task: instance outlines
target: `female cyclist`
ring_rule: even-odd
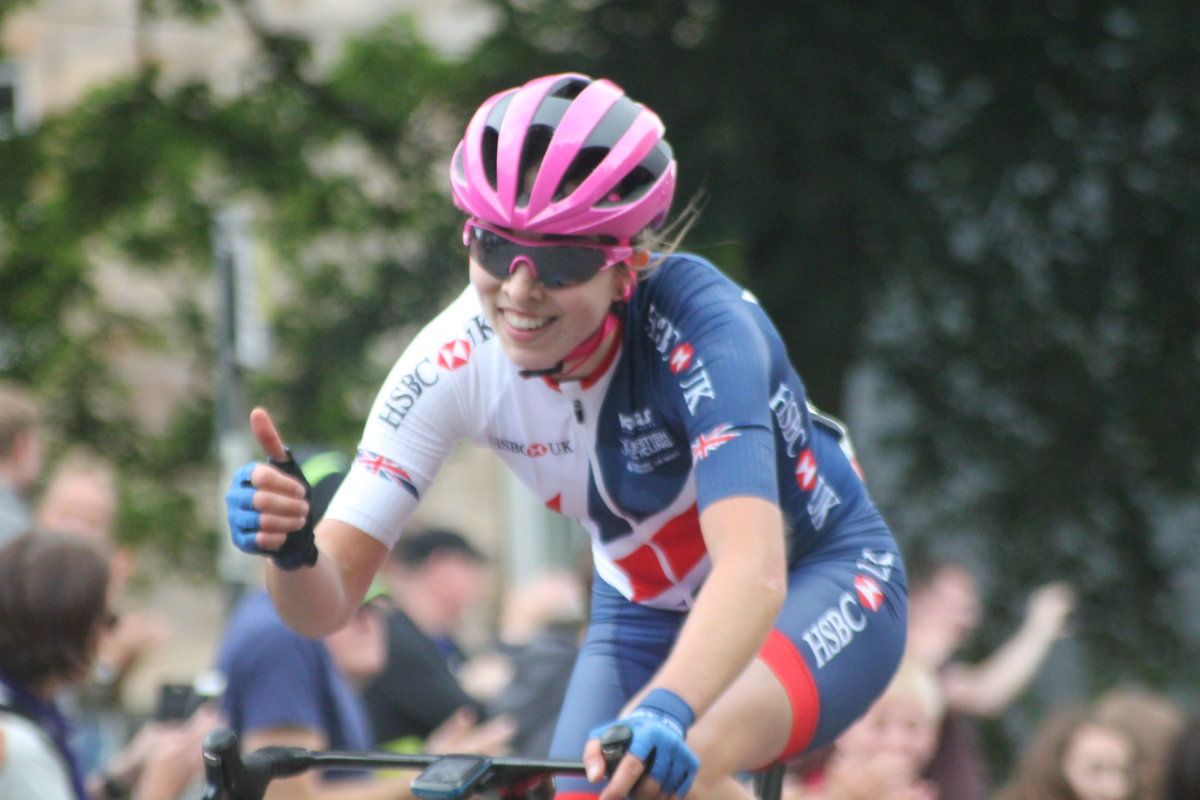
[[[550,508],[578,519],[591,535],[596,574],[589,628],[561,714],[551,756],[584,758],[593,782],[562,780],[558,797],[749,796],[732,775],[827,744],[882,692],[903,652],[907,591],[895,542],[856,472],[844,430],[811,408],[781,339],[753,296],[694,254],[655,252],[648,236],[663,223],[674,192],[676,164],[659,118],[609,81],[565,73],[543,77],[489,98],[471,119],[449,170],[454,201],[467,215],[463,232],[472,284],[422,331],[396,364],[374,403],[352,468],[314,534],[303,485],[268,414],[256,408],[250,425],[273,464],[248,464],[236,475],[227,499],[234,540],[244,551],[269,554],[268,584],[281,615],[302,634],[322,636],[348,619],[454,443],[465,438],[492,449]],[[631,749],[605,787],[598,737],[618,721],[633,730]]]

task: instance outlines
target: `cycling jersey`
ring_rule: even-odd
[[[523,377],[504,352],[470,287],[420,332],[394,367],[374,403],[354,464],[327,512],[392,547],[453,444],[466,438],[493,450],[548,507],[578,520],[589,533],[599,582],[588,633],[551,749],[556,757],[577,757],[591,727],[614,717],[663,661],[711,566],[699,525],[700,512],[721,499],[744,495],[766,499],[782,509],[788,539],[789,591],[786,603],[760,656],[780,679],[793,705],[793,732],[784,755],[827,744],[869,705],[887,683],[903,649],[907,599],[902,566],[890,533],[866,492],[842,426],[813,409],[778,333],[754,297],[701,258],[682,254],[668,258],[645,277],[622,309],[619,345],[589,380],[568,382]],[[559,796],[592,796],[596,787],[564,778]]]
[[[782,341],[754,298],[698,257],[676,256],[661,265],[641,284],[624,311],[620,347],[598,377],[579,383],[522,378],[506,357],[471,287],[425,328],[397,362],[375,402],[355,463],[327,513],[392,546],[453,444],[464,437],[493,450],[548,507],[579,520],[591,535],[599,575],[632,601],[661,608],[686,609],[711,567],[699,531],[698,512],[719,499],[746,494],[778,503],[786,516],[791,561],[835,538],[849,520],[870,518],[875,512],[855,471],[842,427],[807,406],[802,382],[788,361]]]

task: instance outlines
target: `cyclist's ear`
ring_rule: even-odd
[[[636,284],[638,280],[638,272],[635,268],[628,266],[628,259],[618,271],[619,279],[613,289],[612,302],[628,302],[632,295]]]

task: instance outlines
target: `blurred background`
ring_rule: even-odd
[[[140,553],[138,581],[199,638],[187,656],[206,652],[229,595],[253,580],[253,559],[228,557],[221,499],[230,468],[252,457],[245,416],[252,404],[266,404],[296,448],[352,450],[375,390],[410,336],[467,281],[457,213],[448,199],[446,163],[471,111],[488,95],[542,73],[571,70],[609,77],[660,113],[680,162],[680,203],[703,195],[704,213],[687,242],[755,292],[781,329],[815,403],[849,422],[869,485],[907,550],[962,558],[981,578],[987,621],[970,646],[985,654],[1016,627],[1030,589],[1054,578],[1071,581],[1080,598],[1072,629],[1024,701],[991,726],[996,758],[1004,759],[1042,709],[1131,680],[1193,703],[1200,676],[1200,35],[1193,2],[822,3],[755,0],[0,0],[0,376],[33,386],[48,416],[49,455],[87,444],[119,465],[119,539]],[[506,581],[539,564],[573,563],[587,550],[581,534],[522,494],[487,452],[462,451],[447,468],[422,513],[428,521],[459,526],[494,555]]]

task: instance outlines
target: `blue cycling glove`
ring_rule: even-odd
[[[667,689],[657,688],[652,690],[627,717],[593,728],[588,738],[601,738],[606,731],[616,725],[625,725],[633,733],[628,752],[644,762],[647,774],[660,785],[662,794],[685,796],[691,787],[699,767],[699,760],[685,743],[687,730],[694,721],[694,712],[682,698]]]
[[[268,555],[279,568],[286,570],[293,570],[315,564],[318,556],[314,535],[315,522],[310,510],[303,527],[289,534],[283,546],[276,551],[264,551],[257,545],[255,538],[260,526],[261,513],[252,506],[256,490],[250,482],[250,477],[256,463],[245,464],[235,472],[226,495],[227,514],[233,543],[241,551],[252,554]],[[289,450],[287,461],[268,460],[270,464],[304,484],[306,500],[311,496],[311,487]]]

